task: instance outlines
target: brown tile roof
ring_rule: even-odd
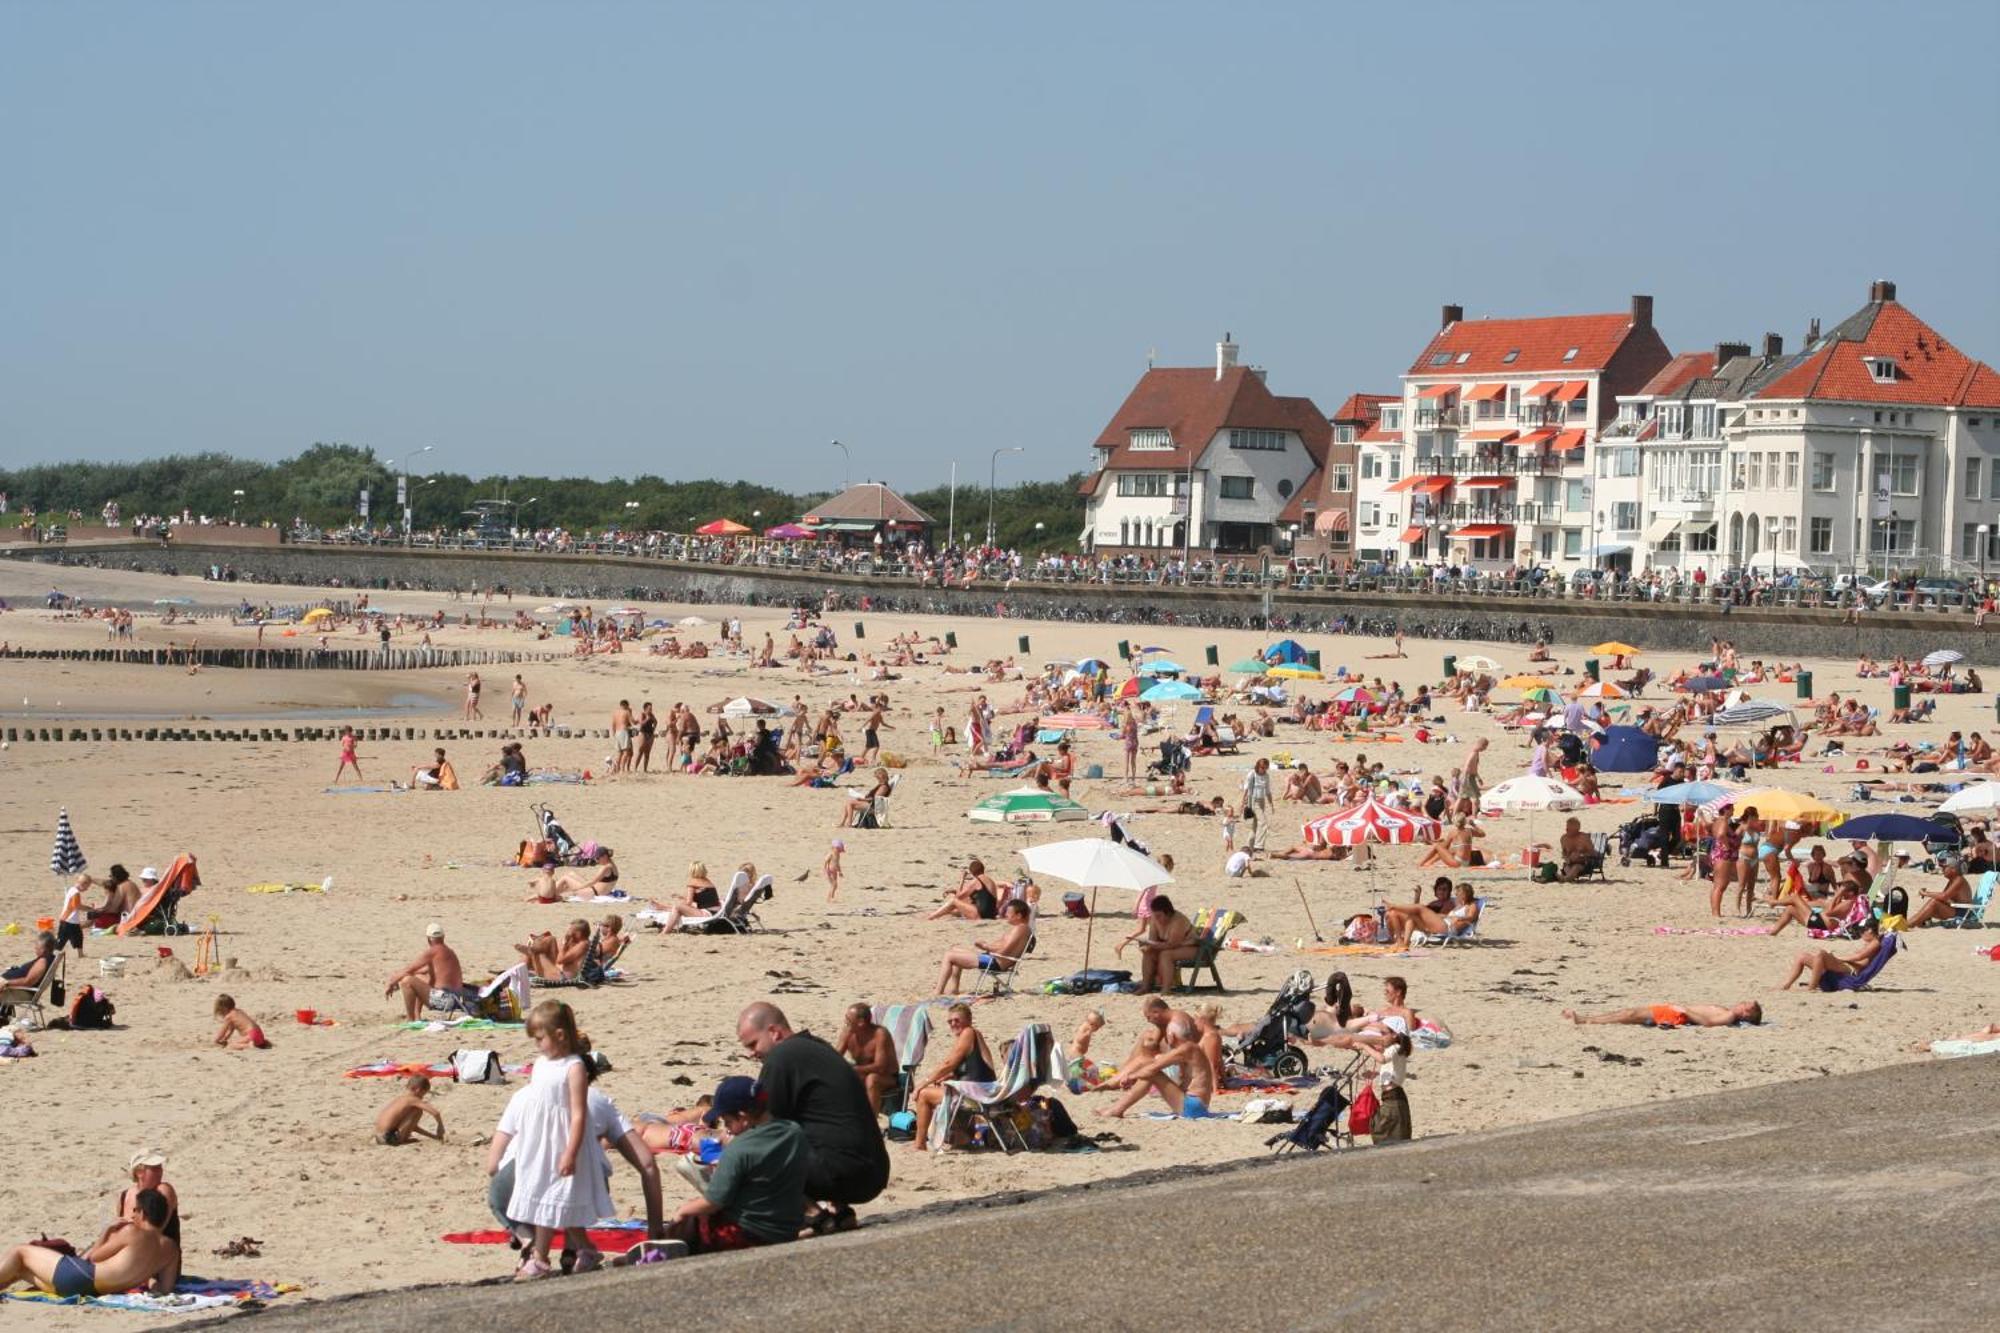
[[[1765,383],[1755,396],[1761,399],[1806,399],[1939,406],[2000,408],[2000,380],[1993,368],[1959,351],[1897,300],[1872,301]],[[1877,381],[1863,358],[1881,356],[1894,358],[1897,376],[1893,382]]]
[[[914,524],[932,524],[933,518],[883,484],[865,482],[856,484],[815,507],[804,516],[807,521],[892,522]]]
[[[1275,396],[1249,367],[1228,368],[1219,379],[1210,368],[1154,368],[1145,373],[1098,438],[1095,447],[1108,452],[1108,469],[1186,468],[1224,427],[1297,431],[1315,464],[1323,462],[1331,434],[1330,424],[1308,398]],[[1130,431],[1137,429],[1168,429],[1174,446],[1167,450],[1131,450]]]
[[[1382,404],[1399,400],[1399,395],[1358,393],[1350,395],[1332,415],[1332,421],[1342,424],[1356,424],[1371,423],[1378,420]]]
[[[1570,373],[1604,369],[1635,328],[1629,313],[1513,319],[1460,320],[1440,329],[1407,372],[1410,376],[1466,376],[1496,373],[1513,374],[1550,371]],[[1571,346],[1578,349],[1576,357],[1566,361],[1563,356]],[[1440,353],[1445,356],[1444,364],[1434,364]],[[1509,352],[1519,353],[1512,361],[1505,360]]]
[[[1314,470],[1299,486],[1278,515],[1277,523],[1303,523],[1305,506],[1309,499],[1317,509],[1320,505],[1319,488],[1324,480],[1321,470]]]
[[[1712,375],[1716,367],[1714,350],[1682,353],[1676,356],[1637,392],[1641,395],[1659,397],[1672,394],[1697,379]]]

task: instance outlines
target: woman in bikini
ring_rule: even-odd
[[[1462,931],[1477,922],[1480,913],[1470,883],[1460,883],[1453,891],[1455,905],[1447,912],[1441,914],[1426,904],[1407,905],[1394,903],[1385,908],[1393,946],[1407,948],[1413,931],[1420,930],[1431,936],[1444,936],[1456,930]]]
[[[695,860],[688,866],[686,887],[683,896],[666,905],[656,902],[649,904],[653,910],[667,912],[662,924],[663,935],[673,935],[684,917],[702,917],[718,911],[721,905],[721,895],[709,875],[704,862]]]
[[[610,846],[599,846],[590,866],[562,870],[559,874],[554,866],[544,868],[530,881],[536,901],[548,903],[573,895],[604,896],[618,883],[619,875]]]
[[[1721,920],[1723,896],[1736,877],[1736,867],[1745,838],[1742,825],[1725,813],[1718,813],[1711,829],[1711,859],[1712,869],[1710,903],[1712,916]]]

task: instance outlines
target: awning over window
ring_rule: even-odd
[[[1470,524],[1456,530],[1452,534],[1453,539],[1489,539],[1514,536],[1515,530],[1512,525],[1495,524]]]
[[[1582,447],[1585,441],[1586,431],[1579,429],[1561,431],[1549,445],[1552,452],[1567,452]]]
[[[1553,394],[1554,401],[1568,403],[1584,395],[1588,389],[1588,382],[1578,381],[1564,382]]]
[[[1495,489],[1507,487],[1515,484],[1515,478],[1508,476],[1482,476],[1464,479],[1458,483],[1462,488],[1479,489]]]
[[[1681,520],[1669,517],[1652,520],[1644,530],[1644,539],[1649,543],[1659,543],[1676,530]]]
[[[1679,531],[1684,535],[1705,535],[1714,531],[1719,524],[1714,520],[1691,520],[1680,524]]]
[[[1460,441],[1466,443],[1505,443],[1513,440],[1518,432],[1511,430],[1489,430],[1464,431],[1459,437]]]
[[[1502,382],[1475,385],[1464,397],[1464,402],[1481,402],[1502,398],[1505,394],[1507,386]]]
[[[1524,398],[1542,398],[1564,386],[1562,381],[1543,381],[1535,384],[1525,392]]]
[[[1434,494],[1450,487],[1455,479],[1449,475],[1444,475],[1425,473],[1414,473],[1391,484],[1384,489],[1389,492],[1413,492],[1419,494]]]
[[[1538,445],[1554,439],[1559,432],[1553,428],[1538,428],[1522,435],[1512,443],[1519,447],[1528,447]]]
[[[1411,474],[1389,484],[1384,488],[1387,493],[1401,493],[1409,491],[1421,481],[1425,479],[1425,474]]]
[[[1584,552],[1585,558],[1598,559],[1628,553],[1633,549],[1629,543],[1609,542],[1587,548]]]
[[[1315,524],[1315,530],[1322,535],[1348,531],[1350,521],[1348,512],[1344,509],[1336,509],[1320,513]]]
[[[1399,540],[1406,544],[1420,543],[1424,538],[1426,530],[1423,525],[1411,525],[1403,531]]]
[[[1418,398],[1424,400],[1441,398],[1449,395],[1457,391],[1459,387],[1456,383],[1429,386],[1419,391]]]

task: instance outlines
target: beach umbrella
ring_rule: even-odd
[[[1738,812],[1754,807],[1761,817],[1803,823],[1830,824],[1842,818],[1841,813],[1810,795],[1771,788],[1761,788],[1738,793],[1733,800],[1734,807]]]
[[[1669,785],[1644,793],[1641,799],[1652,803],[1701,806],[1716,801],[1732,798],[1743,789],[1724,784],[1698,780]]]
[[[1828,837],[1846,840],[1866,841],[1957,844],[1961,840],[1958,830],[1944,823],[1915,816],[1895,813],[1881,813],[1848,819],[1827,833]]]
[[[576,609],[576,604],[562,601],[553,603],[537,608],[535,614],[540,615],[560,615]]]
[[[1921,665],[1927,668],[1935,668],[1941,666],[1950,665],[1964,660],[1964,654],[1956,650],[1940,649],[1927,654],[1921,661]]]
[[[1492,671],[1500,669],[1500,664],[1491,658],[1481,655],[1471,655],[1457,658],[1456,663],[1459,670]]]
[[[1090,818],[1086,807],[1056,792],[1043,790],[1032,786],[1013,790],[983,799],[967,815],[974,822],[1016,823],[1077,821]]]
[[[1091,889],[1091,911],[1087,923],[1084,968],[1088,970],[1096,916],[1097,889],[1108,887],[1137,893],[1173,882],[1173,875],[1157,862],[1122,843],[1103,838],[1069,840],[1022,849],[1020,855],[1032,873],[1064,880]]]
[[[1705,692],[1725,688],[1728,683],[1724,677],[1718,674],[1694,676],[1683,682],[1679,687],[1682,691],[1693,692]]]
[[[1134,699],[1138,697],[1145,685],[1138,676],[1128,678],[1120,684],[1112,696],[1117,699]]]
[[[302,623],[311,624],[326,620],[333,619],[333,613],[330,609],[321,607],[307,611],[301,618]]]
[[[1438,823],[1418,812],[1399,810],[1372,798],[1306,822],[1301,831],[1306,842],[1327,845],[1356,845],[1366,842],[1401,844],[1432,841],[1439,831]]]
[[[161,606],[189,606],[194,604],[194,599],[182,596],[155,599],[152,605]]]
[[[811,539],[816,535],[812,530],[793,523],[784,523],[766,529],[764,535],[768,538],[786,540]]]
[[[1317,669],[1300,664],[1285,664],[1268,668],[1266,674],[1276,678],[1318,680],[1324,678],[1322,672]]]
[[[61,878],[79,874],[87,868],[87,861],[74,834],[67,811],[63,808],[59,810],[58,822],[50,859],[50,871]]]
[[[1113,724],[1107,719],[1095,714],[1081,713],[1050,714],[1042,719],[1042,725],[1047,728],[1053,728],[1067,730],[1110,730]]]
[[[688,629],[706,627],[710,622],[703,617],[696,615],[691,615],[680,618],[676,623],[677,628]]]
[[[1165,653],[1170,651],[1168,647],[1154,645],[1156,646],[1145,646],[1135,650],[1140,655],[1147,655],[1155,653]]]
[[[1333,697],[1336,702],[1352,704],[1367,704],[1375,702],[1376,698],[1369,689],[1357,684],[1345,687],[1336,692]]]
[[[644,615],[643,608],[624,605],[608,608],[603,614],[609,616],[625,616]]]
[[[1790,717],[1793,712],[1790,708],[1772,701],[1751,699],[1725,708],[1712,715],[1710,722],[1716,726],[1750,725],[1780,717]]]
[[[760,698],[746,697],[731,698],[717,709],[710,709],[726,717],[782,716],[790,713],[790,706],[782,706]]]
[[[1506,678],[1500,682],[1502,688],[1518,689],[1552,688],[1552,682],[1543,676],[1528,674],[1518,674]]]
[[[1577,691],[1577,697],[1620,699],[1628,697],[1627,691],[1612,682],[1598,681]]]
[[[1957,814],[1992,814],[2000,811],[2000,782],[1987,780],[1965,788],[1952,795],[1937,807],[1938,813]]]
[[[733,536],[746,535],[752,532],[750,528],[726,518],[721,518],[695,529],[696,535],[711,536]]]
[[[1641,649],[1618,641],[1608,641],[1594,646],[1589,651],[1595,654],[1607,656],[1632,656],[1640,654]]]
[[[1547,704],[1551,704],[1561,701],[1559,697],[1552,687],[1537,687],[1526,690],[1522,696],[1523,701]]]
[[[1183,673],[1184,668],[1176,662],[1163,658],[1156,661],[1146,662],[1137,669],[1140,675],[1178,675]]]
[[[1584,795],[1566,783],[1554,778],[1530,774],[1525,774],[1500,782],[1481,796],[1480,805],[1482,812],[1505,813],[1552,810],[1574,810],[1587,802]]]
[[[1268,664],[1261,659],[1248,658],[1239,660],[1229,665],[1227,669],[1230,673],[1258,675],[1264,674],[1268,668]]]
[[[1590,755],[1590,762],[1599,772],[1622,773],[1647,772],[1656,766],[1658,754],[1658,740],[1640,728],[1632,726],[1612,726],[1604,729],[1601,742]]]
[[[1141,701],[1152,703],[1182,701],[1202,698],[1202,691],[1196,687],[1185,682],[1174,680],[1161,680],[1147,688],[1138,696]]]

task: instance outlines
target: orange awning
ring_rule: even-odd
[[[1513,442],[1516,446],[1527,447],[1541,444],[1553,439],[1560,433],[1555,428],[1539,428],[1522,435]]]
[[[1413,490],[1419,494],[1434,494],[1447,489],[1454,484],[1454,477],[1447,475],[1423,475]]]
[[[1463,397],[1465,402],[1479,402],[1497,399],[1504,396],[1507,386],[1503,383],[1478,384]]]
[[[1515,484],[1515,478],[1508,476],[1483,476],[1464,479],[1458,483],[1462,488],[1481,489],[1501,488]]]
[[[1409,491],[1421,481],[1425,479],[1425,474],[1411,474],[1391,483],[1384,488],[1387,493],[1400,493]]]
[[[1450,395],[1458,390],[1458,384],[1441,384],[1429,386],[1420,390],[1417,396],[1421,399],[1435,399]]]
[[[1565,452],[1581,448],[1585,441],[1586,431],[1579,430],[1566,430],[1558,434],[1550,446],[1551,452]]]
[[[1525,392],[1524,397],[1529,398],[1539,398],[1544,397],[1562,387],[1562,381],[1546,381],[1538,382]]]
[[[1423,540],[1426,530],[1422,525],[1413,525],[1406,528],[1401,535],[1400,541],[1405,544],[1417,543]]]
[[[1514,535],[1515,530],[1511,525],[1493,524],[1471,524],[1454,531],[1452,535],[1454,539],[1464,538],[1471,539],[1490,539]]]
[[[1461,433],[1459,439],[1461,443],[1505,443],[1513,440],[1517,432],[1513,430],[1476,430]]]
[[[1577,381],[1563,383],[1553,396],[1555,401],[1568,403],[1585,394],[1588,388],[1587,382]]]

